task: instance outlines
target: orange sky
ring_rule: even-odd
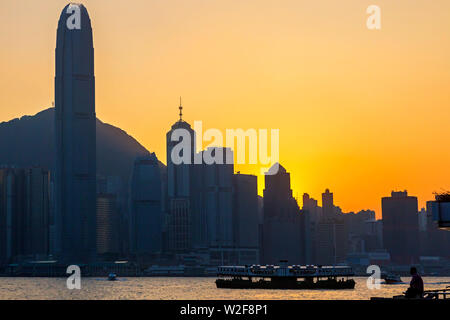
[[[290,173],[295,196],[307,192],[318,200],[326,187],[335,193],[335,201],[345,212],[372,208],[381,214],[381,197],[389,195],[392,189],[405,189],[419,198],[419,207],[432,198],[432,192],[450,188],[450,107],[450,0],[369,0],[322,1],[282,0],[92,0],[84,2],[90,14],[94,31],[97,115],[101,119],[124,129],[165,162],[165,134],[177,117],[178,96],[183,96],[185,119],[192,124],[196,120],[202,120],[204,128],[231,128],[280,129],[280,160]],[[35,113],[51,105],[53,99],[54,55],[57,21],[66,1],[1,0],[0,5],[0,121]],[[382,30],[372,32],[366,28],[366,8],[372,4],[381,6]],[[249,166],[235,168],[247,173],[258,173],[258,168]],[[259,178],[260,192],[264,181]]]

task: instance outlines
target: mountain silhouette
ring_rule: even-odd
[[[37,166],[52,169],[54,165],[55,152],[54,141],[54,108],[50,108],[40,112],[33,116],[24,116],[19,119],[14,119],[10,121],[0,123],[0,165],[23,167]],[[128,181],[133,167],[133,163],[136,157],[150,154],[150,152],[131,136],[121,129],[105,123],[97,119],[96,124],[97,140],[97,174],[104,176],[119,176]]]

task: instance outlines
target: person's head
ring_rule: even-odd
[[[411,267],[410,272],[411,275],[413,275],[417,274],[417,271],[416,267]]]

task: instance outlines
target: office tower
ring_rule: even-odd
[[[426,256],[427,254],[427,244],[428,246],[427,240],[430,235],[427,234],[427,212],[425,208],[421,208],[421,209],[418,213],[418,217],[419,237],[419,250],[420,256]]]
[[[49,253],[52,257],[56,257],[58,253],[57,250],[57,227],[55,219],[56,206],[55,201],[55,191],[54,172],[50,172],[49,191]]]
[[[240,264],[255,264],[259,263],[260,247],[260,229],[257,187],[257,177],[253,175],[239,174],[233,175],[233,232],[234,244],[239,250],[239,260]]]
[[[322,221],[317,225],[316,258],[316,263],[320,265],[332,265],[336,263],[336,235],[335,224],[330,221]]]
[[[97,194],[109,194],[115,196],[115,209],[117,214],[118,224],[119,226],[115,236],[118,240],[119,252],[122,255],[127,255],[129,252],[129,230],[130,226],[128,221],[130,217],[129,210],[130,208],[128,199],[129,197],[129,191],[128,183],[124,182],[122,177],[118,176],[106,176],[97,175]]]
[[[421,209],[418,213],[418,223],[419,229],[421,232],[425,232],[427,228],[427,212],[425,208],[421,208]]]
[[[140,256],[155,254],[161,251],[162,247],[162,212],[161,175],[158,160],[153,152],[150,156],[138,157],[135,161],[131,181],[131,196],[130,225],[130,250],[132,254]]]
[[[285,168],[280,165],[277,174],[273,175],[265,175],[264,204],[263,246],[263,263],[271,264],[275,264],[282,260],[287,260],[293,264],[301,264],[303,261],[303,247],[301,231],[302,229],[300,211],[295,199],[292,196],[292,191],[290,187],[290,175]]]
[[[371,252],[378,251],[383,249],[382,232],[382,221],[374,219],[369,219],[364,221],[365,229],[363,237],[364,243],[364,250],[367,252]]]
[[[330,193],[329,189],[326,189],[324,193],[322,193],[322,205],[323,215],[323,219],[331,219],[335,218],[335,209],[333,201],[333,193]]]
[[[253,175],[239,174],[233,175],[233,229],[235,246],[239,248],[258,249],[259,247],[259,225],[258,206],[257,183],[257,177]],[[255,259],[258,260],[259,252]]]
[[[63,9],[58,23],[56,53],[55,96],[56,169],[55,174],[55,192],[56,210],[55,214],[59,243],[57,244],[62,260],[70,263],[87,262],[95,259],[96,247],[96,135],[94,56],[91,22],[86,8],[80,4],[69,4]],[[79,12],[80,20],[79,29],[76,25],[69,28],[68,20],[74,13]]]
[[[327,188],[323,194],[322,192],[322,214],[317,226],[316,245],[316,264],[334,264],[344,262],[348,251],[348,232],[344,221],[345,217],[339,207],[335,207],[332,193]]]
[[[335,263],[341,263],[345,262],[348,250],[348,231],[344,222],[343,219],[337,219],[334,224],[334,232],[335,254]]]
[[[25,196],[26,200],[25,231],[24,235],[25,239],[25,254],[37,257],[46,257],[49,253],[50,248],[49,237],[50,216],[49,187],[50,176],[48,170],[36,167],[25,170]]]
[[[106,180],[106,193],[116,195],[116,207],[119,224],[118,232],[117,237],[119,241],[119,253],[126,256],[129,252],[129,242],[130,238],[129,233],[129,224],[128,220],[129,216],[129,189],[128,182],[125,182],[122,177],[116,176],[108,176]]]
[[[172,126],[170,131],[166,134],[167,168],[167,187],[168,209],[166,221],[167,227],[167,250],[173,252],[182,252],[189,251],[192,247],[192,206],[193,194],[192,190],[193,180],[193,168],[195,149],[195,133],[189,124],[182,119],[182,107],[180,101],[180,119]],[[187,149],[179,150],[181,144],[185,145]],[[171,152],[174,151],[173,158]]]
[[[191,206],[192,210],[191,219],[192,217],[190,231],[192,236],[191,239],[191,247],[195,250],[209,248],[210,243],[208,229],[208,217],[206,211],[206,203],[207,195],[205,185],[205,165],[202,160],[200,164],[195,164],[192,168],[192,185]],[[199,152],[195,155],[203,160],[203,151]]]
[[[24,222],[25,210],[24,206],[25,202],[24,196],[23,180],[20,176],[21,174],[19,170],[10,168],[2,168],[0,171],[0,265],[10,263],[14,261],[13,259],[24,251],[24,244],[22,236],[24,229]]]
[[[318,201],[311,197],[310,197],[308,193],[304,193],[303,196],[303,205],[302,209],[303,211],[307,211],[311,213],[311,220],[317,222],[321,219],[321,209],[318,205]]]
[[[439,230],[437,221],[433,221],[432,208],[433,201],[427,201],[426,206],[427,219],[426,226],[426,235],[425,240],[423,244],[424,250],[424,255],[431,256],[450,257],[450,232],[443,230]]]
[[[192,231],[192,244],[194,248],[226,247],[230,247],[234,245],[233,230],[233,175],[234,167],[233,163],[227,164],[226,157],[233,157],[232,149],[219,147],[209,147],[207,150],[196,153],[196,157],[202,160],[195,164],[192,169],[192,200],[191,204],[192,210],[192,219],[191,223]],[[205,154],[220,159],[213,163],[207,164],[203,159]]]
[[[50,248],[49,229],[50,225],[49,174],[48,170],[35,167],[30,169],[8,168],[0,169],[0,263],[4,262],[19,261],[28,258],[34,259],[47,258]]]
[[[417,260],[419,252],[419,246],[418,239],[419,235],[418,216],[418,205],[417,198],[412,196],[408,196],[407,191],[399,192],[392,191],[391,196],[382,198],[383,239],[384,245],[390,254],[393,262],[404,264],[409,264],[413,263]]]
[[[379,249],[382,249],[380,238],[378,232],[379,228],[379,224],[375,218],[375,212],[371,210],[362,210],[355,214],[352,212],[341,215],[344,220],[345,226],[348,232],[349,242],[348,246],[349,248],[349,252],[354,253],[368,252]]]
[[[232,190],[233,186],[232,176],[233,178],[234,165],[224,163],[228,152],[231,159],[233,158],[231,149],[225,148],[209,148],[203,153],[208,152],[214,156],[216,153],[221,152],[224,160],[220,163],[206,164],[203,167],[204,196],[205,202],[204,204],[207,226],[208,247],[231,247],[234,245],[233,238],[233,194]]]
[[[303,200],[302,215],[304,228],[303,233],[304,252],[305,260],[305,264],[315,264],[316,258],[316,253],[318,224],[321,219],[321,209],[318,205],[316,200],[312,198],[307,193],[303,193]]]
[[[119,252],[119,240],[118,236],[119,232],[119,218],[117,210],[117,196],[114,194],[101,194],[97,194],[96,229],[96,242],[97,252],[99,256],[106,260],[116,259]]]
[[[263,243],[264,217],[264,198],[258,195],[258,237],[259,257],[259,261],[262,262],[263,260]]]

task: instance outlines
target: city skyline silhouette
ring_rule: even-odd
[[[16,2],[0,3],[0,28],[8,23],[18,29],[0,38],[6,49],[0,56],[0,67],[7,67],[1,78],[0,117],[21,117],[0,123],[0,299],[200,299],[199,306],[178,307],[180,315],[230,314],[225,303],[218,309],[201,307],[202,299],[281,299],[426,300],[448,298],[449,288],[441,288],[450,278],[450,170],[450,150],[445,144],[449,131],[448,93],[445,89],[448,44],[434,51],[443,33],[424,29],[423,36],[404,39],[406,29],[401,22],[421,12],[424,21],[430,20],[420,3],[402,16],[404,0],[382,7],[361,5],[352,0],[341,5],[325,0],[326,7],[301,0],[289,0],[282,8],[272,0],[248,1],[236,6],[202,0],[163,2],[113,0],[106,2],[65,3],[61,0],[50,0],[31,13]],[[48,98],[48,72],[53,72],[51,107],[35,113],[35,105]],[[243,305],[242,316],[268,312],[266,305]],[[52,31],[53,50],[44,39],[50,32],[50,21],[58,21]],[[52,57],[53,67],[37,62]],[[436,25],[450,26],[450,21],[437,19]],[[351,12],[344,21],[337,18],[343,12]],[[412,276],[409,285],[401,277]],[[389,13],[395,13],[399,21],[394,21]]]

